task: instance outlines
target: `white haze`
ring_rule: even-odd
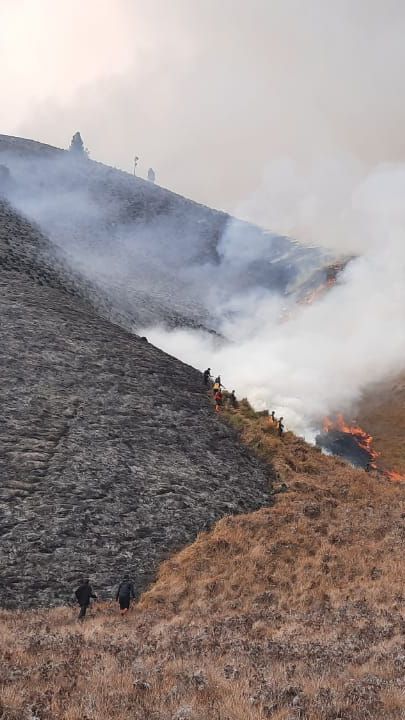
[[[140,173],[152,165],[161,184],[306,243],[359,257],[348,265],[334,288],[311,306],[295,306],[282,295],[245,282],[252,261],[267,263],[266,236],[251,235],[246,228],[229,226],[220,241],[220,266],[188,264],[188,245],[164,226],[111,229],[107,216],[80,187],[41,195],[33,181],[15,201],[70,250],[74,250],[91,278],[98,277],[109,292],[116,278],[130,280],[146,292],[165,280],[172,303],[189,315],[196,304],[228,342],[221,342],[210,334],[180,330],[173,332],[156,325],[143,330],[150,340],[201,369],[208,365],[241,395],[247,395],[256,405],[269,407],[284,415],[289,426],[309,434],[322,416],[335,410],[353,411],[367,385],[401,371],[405,368],[405,170],[403,69],[405,65],[405,4],[399,0],[251,0],[200,0],[98,1],[0,0],[1,129],[66,147],[73,132],[80,129],[94,157],[131,170],[134,152],[141,156]],[[106,243],[111,234],[136,262],[128,265]],[[81,246],[75,235],[88,232],[103,249],[101,253]],[[310,274],[313,257],[302,261],[302,276]]]
[[[267,215],[268,193],[262,194],[263,202],[245,207],[245,201],[260,186],[266,187],[273,163],[284,158],[295,165],[299,177],[307,178],[314,159],[325,169],[330,156],[343,155],[363,164],[368,171],[383,161],[405,161],[404,131],[405,105],[402,89],[405,60],[405,4],[398,0],[173,0],[0,0],[0,132],[33,138],[65,148],[74,132],[79,129],[94,158],[131,171],[135,153],[140,156],[139,173],[145,177],[149,165],[156,169],[158,182],[192,198],[240,214],[241,206],[249,219],[271,228],[273,211]]]
[[[405,166],[386,166],[378,167],[358,184],[350,186],[350,174],[339,203],[333,195],[330,199],[330,210],[327,214],[327,189],[321,184],[318,194],[312,183],[307,206],[304,193],[297,193],[294,182],[290,194],[284,184],[284,197],[289,209],[285,219],[298,231],[303,218],[306,231],[320,241],[329,224],[333,233],[338,225],[344,229],[347,247],[367,247],[363,254],[348,265],[335,286],[313,304],[289,307],[289,319],[283,318],[283,301],[270,295],[249,298],[234,296],[232,320],[219,310],[218,329],[233,342],[218,345],[218,341],[200,333],[181,330],[169,333],[161,328],[147,328],[143,331],[157,345],[197,366],[210,366],[215,373],[220,373],[228,388],[248,397],[257,407],[274,409],[285,417],[289,427],[305,433],[308,438],[324,416],[334,411],[354,412],[364,389],[377,382],[405,369],[405,173]],[[274,223],[274,229],[286,230],[285,226]],[[228,256],[232,259],[232,249],[227,247]]]
[[[310,438],[324,416],[336,410],[355,412],[357,402],[368,385],[405,369],[405,203],[405,166],[385,165],[362,177],[342,158],[334,163],[340,169],[330,198],[324,180],[331,167],[314,169],[308,178],[296,177],[285,163],[271,169],[272,186],[282,194],[282,202],[274,201],[273,230],[283,232],[293,229],[296,236],[311,237],[319,244],[328,244],[328,226],[345,236],[345,248],[367,248],[342,271],[336,285],[311,305],[297,304],[295,294],[284,295],[328,261],[328,255],[319,251],[301,256],[290,249],[281,263],[288,275],[291,263],[298,263],[298,280],[292,272],[292,283],[271,288],[248,280],[254,265],[263,264],[270,273],[269,254],[279,249],[277,238],[234,221],[227,224],[217,247],[220,262],[195,262],[194,256],[203,249],[205,240],[197,237],[197,227],[182,235],[170,216],[134,223],[122,213],[112,194],[98,198],[88,184],[90,178],[106,183],[103,169],[85,162],[74,162],[66,154],[42,161],[16,157],[12,153],[1,156],[11,168],[14,184],[10,199],[20,210],[40,224],[44,231],[71,256],[73,262],[109,294],[122,285],[129,289],[125,300],[137,311],[141,296],[151,305],[153,322],[133,329],[172,354],[202,369],[208,366],[221,375],[227,387],[250,399],[256,407],[274,409],[285,417],[287,425]],[[157,298],[170,313],[172,309],[211,327],[224,339],[207,332],[180,329],[170,331],[157,321],[152,307]],[[108,179],[110,192],[118,181],[116,177]],[[263,188],[253,194],[250,202],[257,202]],[[143,186],[138,184],[137,197],[141,197]],[[281,169],[278,183],[274,174]]]

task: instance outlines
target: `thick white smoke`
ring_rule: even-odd
[[[285,415],[288,426],[307,431],[327,412],[354,407],[366,386],[404,368],[405,168],[400,165],[383,165],[387,160],[405,162],[403,136],[405,105],[401,88],[405,54],[405,5],[397,0],[306,0],[222,0],[171,1],[159,0],[89,0],[84,4],[76,0],[2,0],[0,11],[0,55],[2,59],[3,128],[65,146],[73,132],[80,129],[94,156],[130,169],[135,152],[140,154],[142,173],[152,164],[162,184],[309,245],[359,257],[350,262],[333,289],[311,306],[296,305],[293,296],[284,296],[326,262],[327,254],[298,252],[284,255],[277,238],[250,231],[246,224],[229,224],[218,244],[219,263],[203,257],[194,240],[200,226],[190,222],[186,233],[169,212],[153,223],[125,222],[111,197],[105,205],[89,192],[86,177],[67,181],[66,160],[29,165],[10,159],[17,187],[13,202],[37,222],[90,278],[134,305],[151,304],[143,312],[155,325],[144,330],[151,340],[200,368],[209,365],[242,395]],[[168,308],[215,328],[226,340],[207,334],[181,330],[171,333],[156,324],[156,317],[164,317]],[[260,282],[260,271],[271,274],[271,282]]]
[[[405,4],[399,0],[198,0],[34,0],[0,0],[0,87],[1,93],[0,132],[35,138],[64,148],[75,130],[80,130],[94,158],[131,170],[135,153],[140,156],[139,173],[145,175],[150,164],[157,172],[158,182],[209,205],[234,211],[258,184],[264,168],[268,168],[276,157],[287,155],[299,163],[339,150],[359,158],[370,168],[385,160],[405,160],[403,137],[405,110],[402,88],[405,59]],[[264,204],[256,205],[261,217],[251,211],[244,217],[272,228]],[[284,211],[276,194],[278,211]]]
[[[238,396],[245,395],[258,407],[267,407],[284,416],[289,427],[309,435],[317,428],[322,417],[334,411],[354,411],[363,391],[371,384],[405,369],[405,204],[405,166],[384,164],[369,172],[350,157],[341,156],[314,163],[307,173],[291,160],[279,160],[269,167],[260,186],[246,201],[258,217],[265,214],[273,232],[289,234],[313,246],[329,248],[308,252],[303,246],[295,249],[279,237],[236,221],[225,224],[216,246],[216,262],[206,249],[212,241],[210,221],[196,207],[176,200],[160,191],[91,163],[76,163],[63,152],[41,159],[5,152],[1,159],[10,166],[14,183],[11,200],[23,212],[38,222],[46,233],[70,255],[72,263],[105,290],[107,294],[140,317],[144,327],[133,326],[160,347],[201,369],[210,366]],[[337,284],[311,305],[299,304],[293,290],[329,261],[329,249],[356,256],[339,276]],[[164,323],[173,312],[215,330],[218,334],[180,329],[171,332]],[[156,214],[162,203],[172,210]],[[201,235],[197,234],[201,222],[208,224]]]
[[[280,163],[282,172],[278,181],[273,167],[267,176],[271,179],[268,192],[274,210],[272,230],[293,231],[297,237],[311,238],[315,241],[362,252],[356,259],[351,261],[333,288],[311,305],[297,305],[283,310],[284,299],[263,292],[244,296],[235,292],[230,303],[217,307],[218,330],[231,342],[219,343],[207,335],[183,330],[170,333],[161,328],[145,328],[144,333],[156,344],[198,367],[210,366],[215,373],[220,373],[227,387],[247,396],[258,407],[274,409],[285,417],[289,427],[309,435],[324,415],[337,410],[354,410],[363,390],[373,383],[405,369],[405,177],[405,167],[392,165],[381,166],[361,178],[351,164],[345,175],[344,164],[338,162],[339,175],[330,175],[330,162],[325,169],[319,168],[307,178],[295,176],[288,163]],[[234,248],[227,240],[226,253],[229,262],[242,262],[244,254],[260,253],[260,248],[249,248],[238,238]],[[266,188],[262,187],[252,200],[255,204],[266,201]],[[283,197],[279,204],[274,189]]]

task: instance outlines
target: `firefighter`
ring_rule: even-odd
[[[203,372],[203,381],[205,386],[208,386],[211,376],[211,369],[209,368]]]
[[[220,412],[222,407],[223,395],[221,389],[219,388],[215,393],[214,397],[215,403],[215,410],[218,414]]]
[[[234,391],[233,389],[229,395],[229,402],[230,404],[233,409],[237,409],[238,405],[238,402],[236,398],[235,389]]]
[[[213,389],[214,397],[216,392],[221,390],[222,385],[220,376],[217,376],[215,379],[213,386]]]
[[[122,616],[128,612],[130,605],[131,599],[135,598],[134,586],[133,585],[128,574],[126,574],[123,579],[118,588],[116,595],[116,601],[119,602],[120,610]]]
[[[76,599],[80,607],[80,612],[78,618],[80,621],[84,620],[87,610],[90,604],[90,599],[92,598],[97,599],[97,595],[94,593],[92,588],[90,584],[90,580],[86,579],[77,589],[75,592]]]

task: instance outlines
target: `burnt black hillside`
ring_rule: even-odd
[[[239,444],[233,432],[216,419],[201,383],[201,374],[107,319],[109,309],[100,295],[66,267],[45,236],[0,201],[0,301],[1,305],[0,380],[1,409],[0,420],[0,603],[4,606],[27,606],[66,601],[81,575],[90,574],[102,595],[109,596],[122,572],[128,569],[135,575],[138,590],[145,588],[161,559],[193,539],[199,531],[223,515],[251,510],[268,503],[269,478],[256,460]]]
[[[146,587],[162,558],[194,539],[199,531],[226,514],[250,511],[268,503],[269,478],[255,459],[239,444],[235,434],[216,419],[198,372],[140,339],[133,331],[149,324],[216,329],[215,304],[245,290],[265,288],[285,294],[322,282],[330,258],[317,249],[305,248],[193,202],[143,180],[89,160],[77,160],[67,152],[27,140],[0,136],[0,293],[1,310],[0,359],[0,538],[0,604],[11,606],[65,602],[81,575],[89,573],[100,590],[108,596],[123,571],[130,570],[137,579],[138,591]]]
[[[218,329],[218,308],[236,293],[266,290],[283,294],[299,293],[325,281],[332,258],[321,249],[304,247],[285,237],[280,237],[189,200],[159,186],[92,160],[75,158],[68,152],[27,140],[0,135],[0,164],[9,170],[10,180],[4,194],[17,210],[39,226],[44,234],[69,257],[70,264],[108,296],[116,309],[130,317],[135,328],[158,323],[171,327],[178,326]]]

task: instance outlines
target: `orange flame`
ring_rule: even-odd
[[[391,480],[397,482],[405,482],[405,476],[400,474],[395,471],[384,471],[384,474]]]
[[[335,285],[336,281],[336,277],[329,277],[325,283],[323,283],[303,297],[300,302],[300,304],[312,304],[316,300],[324,295],[327,290]]]
[[[328,417],[324,418],[323,427],[324,432],[328,432],[332,430],[337,430],[354,436],[359,447],[366,451],[370,458],[369,468],[377,471],[392,481],[401,482],[405,481],[405,476],[393,471],[389,471],[377,466],[377,460],[381,455],[373,447],[373,437],[359,426],[354,424],[352,425],[346,422],[342,414],[337,414],[334,420]]]
[[[354,436],[358,445],[369,454],[371,462],[371,467],[375,466],[375,462],[379,456],[379,454],[373,447],[373,437],[359,426],[357,425],[351,425],[346,422],[342,414],[338,414],[335,419],[325,418],[324,423],[324,431],[326,432],[335,429]]]

